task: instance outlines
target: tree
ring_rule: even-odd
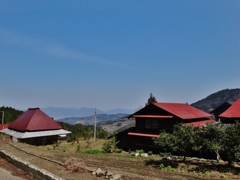
[[[148,99],[147,103],[144,105],[146,106],[154,102],[157,102],[156,98],[151,94],[153,93],[150,93],[150,97]]]
[[[240,130],[239,132],[240,127],[240,123],[236,122],[235,124],[221,125],[216,126],[212,125],[208,125],[204,130],[205,136],[204,134],[204,138],[207,149],[211,151],[211,150],[217,152],[215,153],[219,153],[224,154],[228,162],[228,165],[231,166],[233,165],[233,162],[240,158]]]
[[[221,158],[220,153],[222,152],[224,144],[225,128],[226,126],[221,124],[217,125],[210,124],[208,125],[202,129],[203,134],[202,138],[205,140],[203,142],[205,149],[211,152],[215,152],[219,161]]]
[[[182,152],[184,156],[183,161],[185,162],[187,154],[188,156],[191,151],[196,151],[200,150],[203,146],[201,135],[202,132],[200,131],[198,127],[187,126],[180,124],[174,126],[173,133],[161,132],[159,136],[159,138],[154,139],[154,143],[159,146],[165,149],[166,150],[174,151],[178,151]]]

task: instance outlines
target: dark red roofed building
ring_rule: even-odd
[[[232,104],[228,109],[219,115],[221,118],[221,122],[224,123],[235,123],[235,122],[240,120],[240,98],[238,99],[237,100],[237,101]]]
[[[38,108],[29,108],[27,111],[20,116],[12,123],[8,126],[8,128],[2,130],[1,132],[5,133],[11,136],[14,142],[15,141],[20,141],[25,142],[31,144],[50,144],[55,142],[58,138],[60,136],[69,134],[70,132],[62,129],[62,128],[55,120],[51,118],[46,114]]]
[[[217,122],[211,119],[212,115],[207,113],[192,106],[186,103],[165,103],[155,102],[148,105],[128,117],[129,118],[135,118],[135,127],[127,130],[124,132],[118,134],[117,137],[120,141],[119,145],[123,148],[134,149],[139,149],[144,147],[150,147],[151,150],[154,145],[151,139],[158,137],[161,130],[164,130],[168,132],[172,132],[174,124],[178,124],[189,125],[194,126],[201,127]]]
[[[0,124],[0,130],[2,130],[8,128],[9,124]]]

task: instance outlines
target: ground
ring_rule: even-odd
[[[228,168],[225,163],[218,163],[215,161],[204,161],[187,159],[187,163],[182,163],[179,159],[169,160],[164,159],[158,155],[150,156],[145,158],[132,156],[127,152],[124,152],[116,154],[87,154],[83,152],[86,149],[101,149],[103,141],[99,140],[95,142],[91,141],[83,141],[72,143],[63,142],[58,145],[38,146],[34,146],[22,143],[13,143],[7,140],[10,144],[10,145],[0,140],[0,147],[9,153],[14,155],[37,166],[65,179],[69,180],[80,179],[86,179],[90,180],[101,179],[94,176],[89,172],[74,172],[67,171],[63,164],[70,158],[74,158],[79,162],[83,162],[86,166],[88,170],[93,170],[99,168],[110,171],[115,174],[120,174],[123,180],[143,180],[147,179],[170,180],[185,180],[208,179],[219,179],[223,178],[232,179],[240,179],[238,175],[239,171],[239,167],[232,168]],[[164,169],[159,168],[160,163],[164,165]],[[42,159],[37,156],[39,156],[46,158]],[[79,149],[79,152],[75,152]]]

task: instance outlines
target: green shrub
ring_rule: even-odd
[[[207,171],[206,170],[205,174],[208,178],[210,175],[211,174]]]
[[[144,150],[142,149],[140,150],[136,150],[136,153],[140,153],[138,154],[144,153]]]
[[[111,153],[112,151],[112,145],[111,141],[108,140],[104,142],[102,147],[102,151],[105,153]]]
[[[164,164],[161,163],[159,166],[160,169],[164,169],[165,168]]]
[[[112,137],[112,138],[104,142],[102,149],[102,150],[104,153],[108,153],[115,152],[115,149],[117,149],[117,143],[118,145],[119,141],[118,142],[115,136]]]
[[[122,151],[122,149],[116,149],[115,152],[117,153],[121,153]]]
[[[222,175],[219,177],[224,179],[228,177],[224,174],[220,174]]]
[[[159,155],[162,157],[166,157],[170,156],[171,157],[172,156],[171,153],[167,152],[159,152]]]
[[[169,171],[175,172],[174,171],[176,170],[174,168],[169,165],[165,168]]]
[[[102,152],[100,150],[96,149],[92,149],[88,150],[83,151],[88,154],[100,154]]]
[[[149,156],[153,155],[152,151],[149,151],[148,154]]]

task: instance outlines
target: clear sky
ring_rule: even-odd
[[[160,102],[184,102],[193,103],[217,91],[228,88],[240,88],[240,0],[234,0],[97,0],[86,1],[76,0],[0,0],[0,106],[9,106],[19,109],[26,109],[30,107],[94,107],[104,110],[117,108],[136,109],[145,104],[151,92]]]

